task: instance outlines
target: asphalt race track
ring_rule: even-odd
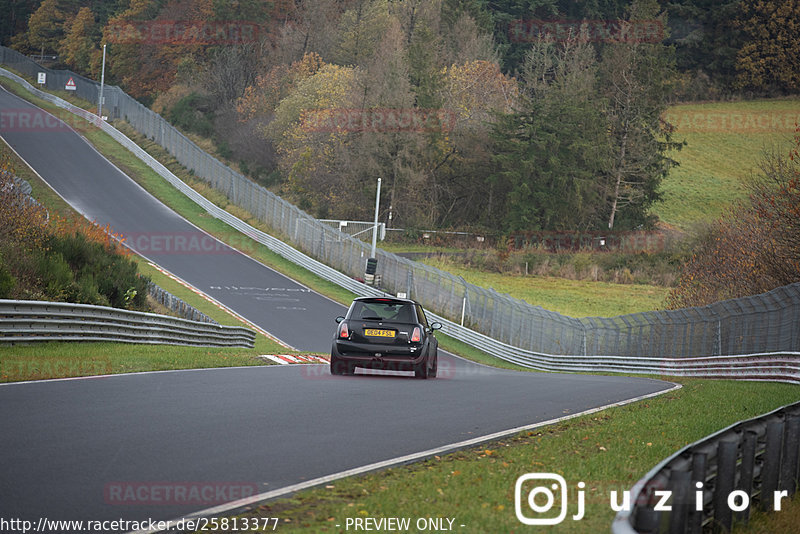
[[[322,364],[163,372],[0,385],[0,518],[99,520],[172,519],[247,495],[274,490],[325,475],[567,415],[672,388],[671,383],[639,378],[515,372],[485,367],[440,352],[439,379],[418,381],[409,374],[332,377]],[[322,352],[329,350],[336,315],[343,313],[343,307],[221,244],[203,251],[175,245],[178,237],[205,239],[198,229],[165,207],[105,160],[77,134],[65,128],[5,128],[0,134],[47,182],[81,213],[126,235],[139,237],[129,242],[156,263],[204,291],[293,347]],[[0,90],[0,111],[34,114],[31,104]]]

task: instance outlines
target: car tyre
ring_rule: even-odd
[[[330,371],[332,375],[354,375],[354,368],[349,364],[343,361],[336,359],[332,357],[330,363]]]
[[[425,358],[422,362],[414,367],[415,378],[420,379],[427,379],[429,375],[428,366],[428,358]]]
[[[438,368],[438,350],[437,353],[434,353],[433,362],[433,364],[431,368],[428,373],[428,377],[430,378],[434,378],[437,376]]]

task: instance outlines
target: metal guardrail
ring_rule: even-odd
[[[755,506],[766,512],[776,510],[776,499],[793,496],[798,489],[800,474],[800,403],[795,403],[758,417],[737,423],[685,447],[656,466],[633,486],[630,495],[631,509],[619,511],[612,525],[613,534],[656,533],[674,533],[729,532],[734,522],[747,522]],[[661,499],[669,496],[668,500],[660,504]]]
[[[256,334],[253,330],[237,326],[226,326],[149,313],[140,312],[102,306],[54,302],[9,300],[1,299],[0,304],[0,343],[8,343],[48,341],[108,341],[132,343],[254,348]]]
[[[158,303],[188,320],[213,324],[219,324],[218,322],[201,312],[178,297],[176,297],[153,282],[148,283],[148,293]]]
[[[447,335],[506,361],[537,370],[576,372],[611,372],[800,382],[800,283],[776,289],[764,295],[722,302],[711,306],[666,312],[651,312],[608,318],[570,318],[512,298],[511,309],[492,307],[496,292],[468,284],[449,275],[454,280],[444,302],[440,297],[440,271],[421,265],[421,276],[415,262],[378,250],[379,257],[394,257],[408,266],[403,271],[407,279],[402,287],[429,309],[433,319],[445,325]],[[37,89],[20,77],[0,68],[0,74],[14,80],[36,95],[96,125],[129,150],[158,174],[210,214],[297,265],[360,296],[380,296],[384,291],[366,285],[248,224],[215,205],[185,183],[126,136],[96,116],[55,96]],[[336,245],[361,250],[366,244],[320,223],[315,239],[323,256],[330,258]],[[440,311],[449,310],[452,318],[475,301],[484,302],[479,316],[467,314],[468,321],[485,324],[484,334],[448,319]],[[250,212],[262,215],[268,211],[292,211],[295,223],[302,214],[300,210],[269,193],[269,199]],[[230,188],[234,198],[242,195],[241,188],[214,182],[222,189]],[[523,340],[529,348],[521,348],[497,339]],[[249,182],[245,197],[263,188]],[[298,233],[301,225],[281,227],[281,231]],[[458,302],[458,312],[451,311],[452,302]],[[531,350],[533,346],[547,347],[551,350]],[[403,278],[396,272],[387,278]],[[756,342],[768,338],[772,343]],[[466,298],[471,291],[477,296]],[[349,255],[340,248],[341,256]]]
[[[608,372],[665,376],[751,380],[777,381],[800,384],[800,352],[793,351],[707,357],[660,358],[656,357],[611,356],[585,354],[573,355],[558,355],[539,353],[508,345],[466,328],[435,314],[428,314],[444,325],[443,332],[456,339],[505,361],[524,367],[542,371],[565,372],[586,372],[593,373]]]

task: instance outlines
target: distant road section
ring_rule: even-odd
[[[115,232],[124,235],[132,249],[201,290],[298,350],[326,352],[330,349],[335,317],[343,312],[342,306],[231,248],[203,232],[160,202],[109,162],[78,134],[50,115],[43,118],[43,111],[9,92],[0,89],[0,111],[6,115],[0,135],[46,182],[80,213],[102,225],[109,224]]]

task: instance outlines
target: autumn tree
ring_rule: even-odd
[[[381,40],[389,23],[389,0],[355,0],[348,9],[344,11],[339,21],[339,38],[336,46],[333,60],[338,64],[347,65],[359,65],[373,54],[377,45]]]
[[[64,38],[59,44],[60,55],[62,59],[70,68],[81,72],[94,74],[92,67],[96,61],[99,50],[97,46],[100,36],[100,32],[91,9],[87,7],[82,7],[69,25]]]
[[[278,147],[286,194],[316,215],[349,218],[371,218],[370,208],[362,199],[373,196],[377,176],[383,179],[382,219],[391,225],[436,225],[446,220],[455,224],[469,220],[476,203],[464,201],[480,198],[480,187],[473,185],[485,175],[485,169],[478,170],[487,157],[489,109],[507,106],[517,85],[498,71],[491,44],[465,16],[441,17],[442,3],[416,1],[396,3],[377,0],[350,3],[339,18],[338,44],[330,60],[317,70],[304,72],[299,63],[273,66],[246,90],[238,105],[239,116],[246,121],[260,116],[269,124],[264,131],[267,143]],[[425,123],[400,126],[382,125],[382,120],[392,121],[401,116]],[[336,121],[355,118],[369,124],[364,127],[338,126]],[[464,38],[470,46],[459,52],[455,38]],[[320,128],[308,125],[329,119],[332,125]],[[303,62],[308,58],[320,56],[305,54]]]
[[[451,13],[447,12],[445,4],[440,23],[443,29],[442,34],[442,54],[443,60],[446,65],[461,64],[476,60],[481,60],[496,64],[500,71],[498,50],[491,34],[484,31],[466,10],[456,9]]]
[[[242,37],[241,42],[235,42],[235,32],[230,33],[231,42],[213,43],[199,52],[197,78],[203,88],[221,110],[235,105],[235,101],[242,96],[247,87],[253,85],[258,75],[273,64],[269,58],[275,52],[274,47],[275,33],[295,7],[290,0],[279,0],[268,3],[256,0],[234,2],[212,1],[210,14],[211,20],[236,25],[243,24],[241,29]]]
[[[797,91],[800,87],[800,0],[780,0],[782,1],[739,2],[741,11],[734,24],[744,33],[745,42],[738,53],[736,64],[738,87],[766,90],[775,89],[786,92]]]
[[[315,53],[321,57],[327,62],[332,62],[338,53],[339,31],[340,18],[343,14],[342,6],[340,0],[297,0],[293,10],[287,10],[282,19],[286,22],[275,30],[275,46],[271,56],[275,58],[277,64],[289,65],[309,53]]]
[[[366,198],[376,187],[377,177],[381,177],[383,182],[385,222],[391,227],[399,221],[408,221],[420,216],[429,217],[433,208],[425,194],[430,189],[425,185],[427,174],[421,159],[426,143],[423,132],[410,129],[374,128],[370,127],[360,131],[353,131],[348,134],[347,151],[341,154],[348,173]],[[409,77],[409,67],[406,49],[406,35],[399,20],[391,16],[383,36],[375,46],[375,53],[365,60],[352,89],[354,112],[362,114],[370,121],[379,118],[386,112],[411,113],[415,108],[413,89]],[[363,205],[359,218],[369,218],[369,208]]]
[[[165,71],[170,67],[161,64],[151,65],[146,69],[146,58],[155,56],[156,45],[137,42],[143,38],[135,27],[135,23],[154,19],[158,13],[159,7],[158,2],[151,0],[132,0],[126,10],[111,18],[103,29],[103,43],[108,43],[109,48],[107,73],[123,85],[132,96],[139,97],[152,94],[156,87],[162,88],[173,79]]]
[[[439,93],[445,116],[449,122],[443,136],[439,139],[440,151],[440,162],[435,168],[435,183],[437,187],[438,211],[437,225],[480,228],[494,227],[504,215],[496,210],[499,205],[498,192],[488,178],[493,171],[492,156],[494,148],[491,133],[497,114],[510,113],[517,109],[520,97],[517,80],[501,73],[498,63],[479,59],[459,64],[453,64],[443,70],[443,80]]]
[[[355,68],[324,64],[312,75],[300,80],[289,94],[282,99],[275,110],[275,118],[267,125],[266,135],[277,148],[280,156],[280,167],[285,178],[283,191],[303,208],[321,217],[326,216],[331,205],[351,206],[352,199],[345,197],[355,189],[346,185],[346,176],[339,172],[339,155],[342,143],[346,142],[347,131],[338,127],[340,110],[347,110],[353,107],[350,97],[356,73]]]
[[[46,52],[54,53],[58,51],[60,42],[65,37],[65,24],[69,18],[69,13],[65,11],[59,0],[44,0],[38,8],[32,14],[28,22],[27,41],[32,48],[42,54]]]
[[[204,75],[216,78],[209,84],[216,96],[233,97],[239,95],[250,80],[248,69],[258,68],[251,61],[261,55],[258,49],[261,28],[249,35],[241,34],[241,43],[235,27],[228,33],[225,26],[216,27],[213,22],[236,23],[239,19],[260,28],[262,24],[268,27],[271,20],[270,13],[274,5],[255,2],[239,2],[231,5],[211,0],[170,0],[166,2],[151,0],[132,0],[128,8],[109,20],[103,31],[104,41],[111,44],[110,64],[112,73],[133,97],[151,101],[157,94],[165,92],[179,79],[193,83]],[[241,72],[233,73],[227,66],[228,60],[240,66]],[[231,91],[221,90],[223,85],[230,82],[235,83]],[[206,28],[213,30],[208,38],[201,30]],[[191,24],[196,24],[199,30],[193,30]],[[225,47],[233,48],[224,52]]]
[[[247,88],[253,85],[256,79],[258,70],[256,68],[263,54],[259,43],[249,43],[245,44],[217,47],[206,56],[202,72],[198,77],[200,81],[199,85],[210,95],[213,101],[221,108],[224,104],[233,103],[243,96]]]
[[[312,52],[303,55],[300,59],[289,64],[281,64],[274,66],[266,72],[258,76],[253,84],[246,88],[243,95],[237,101],[237,111],[242,119],[247,120],[259,114],[273,114],[282,99],[289,95],[297,84],[316,73],[325,64],[318,54]]]
[[[755,175],[748,185],[752,208],[764,226],[769,230],[770,236],[769,248],[770,252],[765,263],[773,278],[781,285],[790,283],[800,280],[800,127],[795,132],[795,146],[787,158],[774,150],[767,153],[759,166],[759,173]]]

